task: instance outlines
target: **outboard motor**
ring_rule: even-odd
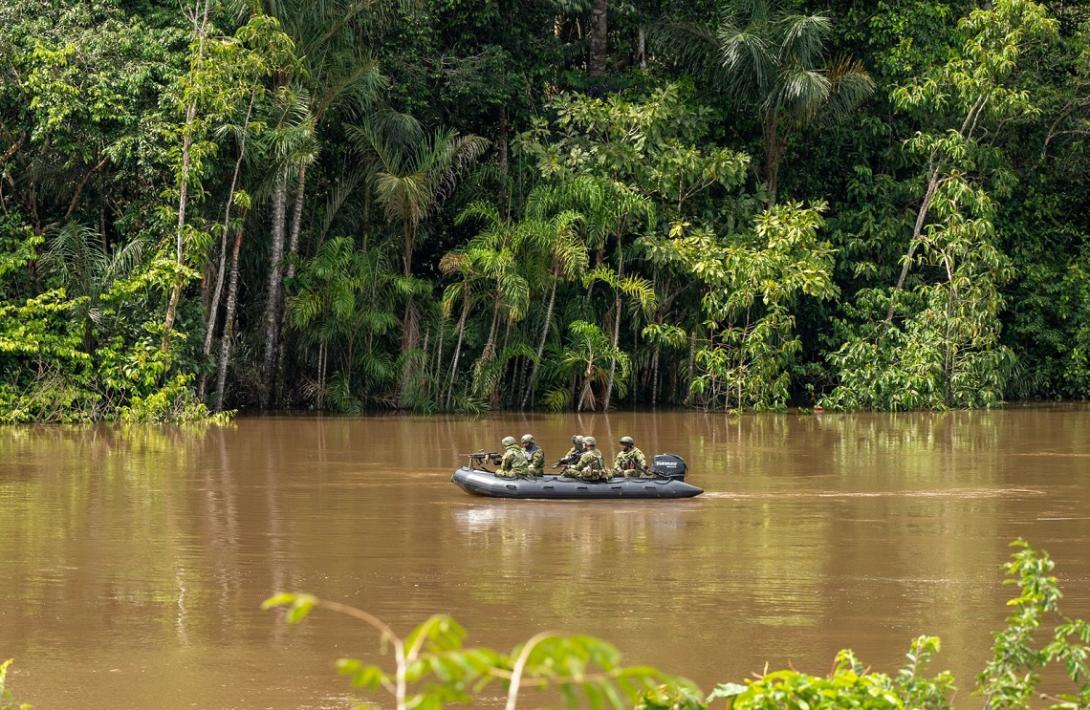
[[[656,477],[679,480],[684,480],[686,472],[686,465],[684,461],[681,457],[674,454],[666,453],[662,454],[656,454],[653,459],[651,470]]]

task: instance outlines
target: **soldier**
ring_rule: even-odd
[[[650,477],[645,456],[641,450],[635,447],[633,438],[629,436],[623,436],[619,441],[622,449],[616,456],[612,475],[627,477]]]
[[[526,456],[513,437],[507,436],[501,442],[505,450],[498,469],[495,473],[496,476],[507,478],[515,478],[527,475],[527,461]]]
[[[604,461],[601,453],[596,447],[596,439],[590,435],[583,438],[584,451],[577,462],[566,470],[563,475],[586,480],[601,480],[609,478],[609,473],[605,468]]]
[[[584,451],[584,437],[580,435],[571,436],[572,446],[569,450],[556,464],[557,467],[565,466],[572,466],[577,462]]]
[[[544,475],[545,457],[543,451],[531,434],[526,434],[521,437],[522,444],[528,464],[526,473],[530,476],[539,477]]]

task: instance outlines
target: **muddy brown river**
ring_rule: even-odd
[[[771,666],[826,673],[838,648],[851,647],[874,669],[894,671],[913,636],[925,633],[943,637],[937,666],[957,673],[960,707],[980,707],[969,695],[1011,591],[998,570],[1019,535],[1052,553],[1065,588],[1064,611],[1090,617],[1090,407],[1061,406],[974,413],[891,415],[725,415],[688,412],[462,418],[386,417],[348,418],[280,417],[243,418],[227,428],[0,428],[0,658],[16,657],[9,682],[17,697],[41,710],[61,708],[343,708],[350,693],[332,665],[340,655],[374,656],[378,641],[369,630],[323,612],[294,627],[257,608],[275,590],[303,590],[370,610],[403,632],[433,613],[448,612],[469,629],[469,643],[506,648],[544,629],[592,633],[616,643],[631,663],[648,663],[689,676],[705,689]],[[471,498],[448,482],[460,452],[497,447],[501,436],[535,433],[551,462],[563,452],[573,431],[595,434],[610,458],[620,435],[631,434],[645,452],[674,451],[690,463],[690,481],[706,489],[704,496],[682,501],[531,502]]]

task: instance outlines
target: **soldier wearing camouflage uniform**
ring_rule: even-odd
[[[513,437],[509,436],[504,438],[501,442],[505,450],[498,469],[495,473],[496,476],[506,478],[515,478],[527,475],[528,462],[525,453]]]
[[[610,477],[610,472],[606,469],[601,452],[597,449],[595,437],[588,436],[583,439],[585,450],[577,462],[566,470],[563,475],[586,480],[603,480]]]
[[[558,461],[557,466],[572,466],[577,462],[584,451],[584,437],[580,435],[573,435],[571,439],[573,445],[564,456]]]
[[[634,446],[634,440],[629,436],[625,436],[620,439],[621,450],[616,456],[612,475],[627,477],[650,477],[651,475],[648,469],[646,458],[642,451]]]
[[[544,453],[531,434],[526,434],[521,437],[522,444],[528,464],[526,474],[535,477],[540,477],[544,475],[545,459]]]

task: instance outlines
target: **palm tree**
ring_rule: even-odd
[[[589,253],[587,243],[579,229],[586,219],[577,210],[560,208],[568,201],[562,186],[540,186],[531,192],[527,199],[527,220],[531,229],[538,230],[546,236],[544,240],[549,246],[551,265],[548,279],[549,293],[543,325],[531,371],[521,403],[522,408],[526,407],[534,391],[545,347],[552,324],[557,289],[559,282],[581,277],[589,265]]]
[[[290,324],[318,346],[317,359],[317,379],[313,389],[316,395],[316,407],[323,409],[326,390],[328,357],[331,346],[341,339],[355,334],[353,326],[357,310],[357,292],[364,287],[355,264],[355,248],[351,238],[334,238],[323,244],[315,256],[304,264],[300,276],[300,288],[287,301],[287,311]],[[351,377],[351,345],[339,350],[348,357],[347,367],[342,367],[342,372]]]
[[[654,310],[657,299],[654,288],[648,280],[641,277],[623,276],[621,272],[613,270],[606,266],[599,266],[586,275],[583,282],[589,286],[598,281],[612,288],[614,295],[613,328],[610,352],[617,353],[621,352],[619,346],[620,324],[622,317],[622,295],[632,301],[646,317]],[[614,388],[618,381],[616,376],[618,360],[612,357],[603,398],[603,410],[609,410]],[[622,370],[621,378],[627,377]]]
[[[220,133],[228,133],[235,136],[238,144],[237,155],[227,193],[218,256],[218,266],[211,300],[208,305],[206,316],[206,327],[202,353],[206,359],[210,355],[218,319],[220,303],[227,272],[227,253],[228,239],[232,224],[231,215],[236,199],[240,195],[236,192],[243,163],[246,156],[246,146],[250,131],[250,125],[254,107],[257,97],[257,89],[251,92],[245,115],[241,125],[227,124],[220,129]],[[199,396],[203,399],[206,388],[206,375],[202,373],[198,390]],[[243,202],[248,205],[248,195],[243,195]],[[241,239],[241,227],[236,238]],[[237,270],[237,259],[232,266]]]
[[[477,160],[490,144],[486,139],[473,135],[461,135],[453,129],[438,130],[429,136],[416,121],[406,116],[400,115],[377,123],[370,123],[354,129],[352,134],[361,150],[373,156],[379,164],[373,178],[376,199],[383,208],[387,221],[401,224],[403,238],[402,269],[405,276],[412,276],[412,258],[417,230],[420,224],[452,191],[462,170]]]
[[[330,2],[307,2],[299,0],[267,0],[270,6],[294,42],[301,66],[292,78],[298,92],[309,95],[307,121],[314,138],[307,150],[298,155],[291,169],[294,188],[291,223],[287,244],[286,275],[289,281],[294,277],[303,221],[303,212],[306,198],[308,168],[317,160],[321,146],[319,137],[326,115],[338,108],[340,117],[355,119],[367,114],[387,82],[370,50],[370,43],[364,27],[383,19],[389,8],[376,0],[334,0]],[[354,21],[366,15],[366,22]]]
[[[571,338],[569,347],[563,351],[560,360],[561,369],[568,371],[581,380],[576,407],[577,411],[596,410],[598,402],[594,389],[594,385],[613,378],[614,372],[619,370],[621,383],[627,380],[630,367],[629,356],[611,343],[609,339],[596,324],[577,320],[568,325]],[[567,394],[562,398],[550,395],[549,399],[556,408],[562,407],[568,400]],[[608,368],[604,365],[610,363]]]
[[[315,255],[301,265],[298,291],[287,300],[287,310],[291,325],[304,337],[304,341],[317,346],[317,379],[308,387],[319,408],[323,408],[329,388],[328,361],[332,350],[339,359],[339,371],[336,377],[339,409],[353,409],[360,405],[351,379],[357,369],[367,377],[368,385],[389,383],[395,377],[396,369],[392,360],[375,351],[375,340],[397,326],[390,290],[391,276],[383,249],[358,249],[351,238],[338,237],[323,243]]]
[[[581,214],[587,244],[598,251],[599,257],[594,269],[583,279],[588,288],[588,298],[596,283],[601,282],[614,289],[612,351],[619,351],[620,324],[622,316],[622,294],[636,300],[645,312],[654,307],[655,298],[654,289],[646,279],[624,276],[625,264],[624,238],[636,230],[652,228],[655,222],[654,203],[648,198],[631,190],[628,186],[606,179],[587,176],[581,176],[570,181],[558,190],[545,196],[542,200],[544,206],[566,205]],[[615,360],[611,365],[604,396],[604,408],[608,409],[614,388],[617,365]],[[602,255],[607,242],[612,239],[615,243],[616,267],[611,268],[603,263]]]
[[[460,279],[445,287],[442,299],[442,314],[444,318],[450,319],[456,304],[460,302],[460,314],[455,328],[457,340],[452,363],[449,383],[444,404],[445,409],[450,410],[454,386],[463,343],[467,318],[471,308],[474,283],[476,276],[463,249],[446,253],[442,258],[438,267],[445,276],[460,275]]]
[[[453,129],[443,129],[427,135],[415,120],[402,114],[387,111],[358,126],[350,127],[350,134],[360,152],[377,163],[372,179],[375,197],[383,209],[387,222],[400,224],[402,232],[402,272],[405,279],[412,279],[412,259],[418,226],[452,191],[461,172],[478,159],[488,146],[488,140],[474,135],[461,135]],[[402,331],[402,353],[408,363],[407,355],[416,345],[418,337],[418,316],[415,304],[410,296],[406,302]],[[409,374],[406,370],[403,374],[403,385]]]
[[[779,172],[790,134],[810,125],[819,118],[837,119],[851,112],[874,91],[874,82],[859,62],[848,58],[829,60],[826,56],[825,42],[831,33],[832,23],[828,16],[791,14],[782,0],[733,0],[717,26],[710,27],[673,23],[662,28],[679,59],[716,83],[741,105],[758,109],[762,116],[762,135],[765,151],[764,180],[766,184],[768,206],[776,203],[779,186]]]
[[[287,222],[288,180],[290,175],[298,174],[301,165],[310,160],[313,153],[314,132],[309,110],[309,98],[305,93],[283,85],[275,94],[274,121],[266,136],[273,158],[273,183],[270,235],[270,250],[265,307],[264,311],[265,337],[260,400],[262,407],[267,407],[274,389],[275,372],[281,321],[280,317]]]
[[[504,219],[492,204],[477,201],[459,213],[454,222],[459,225],[475,219],[485,226],[466,246],[463,252],[464,272],[488,283],[492,298],[492,316],[486,343],[475,366],[475,386],[479,393],[495,397],[496,376],[491,366],[496,358],[497,335],[501,314],[505,316],[508,323],[515,323],[523,318],[529,305],[531,288],[528,276],[534,269],[531,262],[535,261],[551,235],[531,224],[517,223]]]
[[[82,300],[73,313],[84,322],[84,348],[93,355],[96,346],[94,333],[96,325],[103,319],[102,297],[116,281],[125,277],[140,263],[145,244],[137,238],[107,253],[101,246],[101,235],[88,228],[73,221],[58,229],[48,241],[46,251],[41,260],[41,267],[59,279],[68,297]]]

